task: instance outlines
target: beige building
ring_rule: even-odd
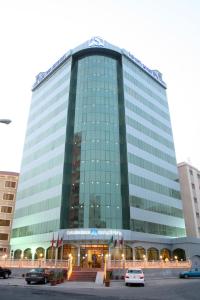
[[[14,211],[15,206],[16,194],[19,174],[14,172],[0,171],[0,257],[5,255],[9,255],[10,250],[9,247],[11,230]]]
[[[200,171],[194,167],[187,163],[183,162],[178,164],[179,176],[180,177],[181,195],[183,203],[183,209],[185,218],[186,232],[188,237],[195,237],[199,238],[200,236]]]

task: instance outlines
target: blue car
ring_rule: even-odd
[[[200,277],[200,268],[193,268],[187,271],[181,272],[179,275],[180,278],[195,278]]]

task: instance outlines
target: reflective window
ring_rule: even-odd
[[[72,149],[72,173],[70,199],[70,227],[121,228],[122,224],[121,211],[121,186],[120,163],[119,115],[118,104],[117,59],[100,55],[91,55],[78,60],[77,71],[77,77],[75,114],[73,144]]]

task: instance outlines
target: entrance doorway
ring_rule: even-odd
[[[81,245],[80,248],[80,266],[83,268],[103,268],[105,259],[105,255],[108,254],[108,245]]]

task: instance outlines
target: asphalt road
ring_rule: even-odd
[[[131,300],[200,300],[200,279],[187,279],[189,280],[174,278],[176,279],[147,280],[145,287],[131,286],[133,287],[125,287],[124,282],[119,282],[111,284],[111,287],[107,288],[103,287],[91,288],[82,288],[77,285],[77,287],[73,286],[66,288],[57,287],[53,289],[49,286],[40,285],[24,286],[5,285],[1,283],[0,290],[0,300],[5,300],[65,300]]]

